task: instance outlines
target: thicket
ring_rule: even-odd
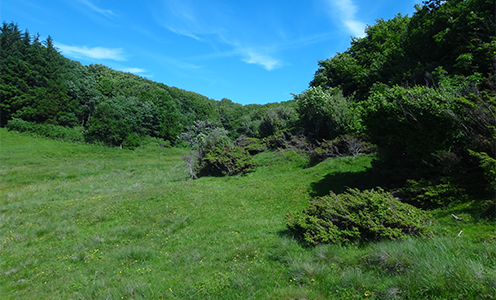
[[[210,121],[196,121],[193,125],[189,126],[187,131],[181,134],[178,138],[190,147],[192,151],[187,155],[183,155],[183,160],[187,165],[191,180],[203,176],[220,176],[244,174],[251,171],[256,165],[251,159],[250,153],[245,149],[234,144],[228,137],[228,133],[224,128],[218,127]]]

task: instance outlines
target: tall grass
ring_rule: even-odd
[[[496,297],[496,254],[494,225],[492,221],[463,223],[464,234],[457,236],[461,223],[452,223],[448,218],[449,212],[438,212],[432,226],[438,237],[428,240],[414,240],[371,244],[364,247],[327,245],[308,249],[286,233],[284,218],[288,211],[303,208],[314,194],[341,190],[346,186],[362,186],[366,169],[373,157],[341,158],[327,161],[309,168],[306,158],[294,153],[265,152],[255,158],[261,166],[246,176],[218,178],[202,178],[191,182],[181,158],[185,151],[173,148],[145,147],[130,151],[30,137],[0,129],[0,295],[6,299],[340,299],[446,299],[453,298],[474,299]],[[485,238],[472,239],[479,229]]]

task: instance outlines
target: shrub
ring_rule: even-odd
[[[122,147],[126,149],[134,150],[136,148],[140,146],[142,138],[135,132],[131,132],[124,140],[122,143]]]
[[[397,200],[389,193],[384,192],[380,187],[376,190],[367,190],[362,192],[356,189],[351,189],[345,193],[337,195],[332,193],[326,196],[315,198],[305,210],[288,214],[286,218],[289,230],[306,241],[315,245],[321,243],[351,243],[385,239],[395,240],[404,238],[408,235],[419,236],[425,236],[431,234],[424,226],[427,221],[427,214],[421,210]]]
[[[266,145],[259,139],[255,138],[251,138],[244,135],[239,136],[234,143],[235,146],[241,147],[246,150],[249,154],[254,155],[266,151],[267,149]]]
[[[463,119],[463,111],[461,107],[460,100],[448,92],[436,90],[424,87],[415,87],[408,89],[397,86],[389,89],[375,91],[363,105],[365,110],[363,121],[371,143],[377,145],[382,156],[389,159],[400,159],[420,162],[430,158],[432,153],[449,150],[452,145],[461,137],[462,131],[459,125],[460,119]]]
[[[332,139],[339,135],[347,133],[356,132],[360,126],[360,120],[359,112],[355,110],[350,100],[344,97],[339,89],[335,88],[326,90],[320,87],[312,87],[303,93],[294,96],[298,106],[296,110],[298,114],[301,125],[307,134],[319,140],[324,139]]]
[[[243,148],[230,145],[225,147],[216,147],[210,150],[203,159],[199,167],[199,172],[200,176],[224,176],[229,175],[229,176],[247,173],[253,170],[258,165],[252,161],[251,156]]]
[[[401,200],[417,207],[428,208],[434,208],[447,205],[461,200],[465,200],[466,196],[464,190],[456,185],[455,183],[451,182],[449,177],[441,177],[441,178],[430,180],[425,178],[418,180],[408,179],[404,187],[401,188],[395,196],[399,196]]]
[[[51,139],[67,141],[68,142],[84,142],[84,137],[81,128],[70,128],[62,126],[50,124],[39,124],[25,121],[21,119],[14,118],[7,123],[6,127],[8,130],[21,132],[26,133],[37,136],[46,137]]]
[[[483,170],[484,179],[487,183],[487,189],[491,192],[496,192],[496,159],[490,157],[487,153],[483,152],[476,152],[469,149],[470,155],[477,159],[479,163],[479,167]]]
[[[182,157],[187,166],[192,180],[202,176],[221,176],[242,174],[251,171],[256,165],[251,159],[251,157],[247,150],[242,147],[233,145],[228,137],[228,133],[225,129],[217,127],[209,121],[196,121],[193,125],[188,127],[188,131],[180,135],[179,139],[188,143],[193,151]]]

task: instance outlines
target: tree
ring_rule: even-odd
[[[147,136],[157,136],[160,131],[159,113],[155,105],[149,101],[142,101],[135,97],[118,96],[104,101],[97,106],[93,115],[87,124],[88,130],[86,135],[90,141],[100,141],[110,145],[122,146],[124,141],[132,134],[131,138],[136,139],[136,136],[140,137]]]

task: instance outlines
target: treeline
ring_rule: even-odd
[[[258,136],[260,124],[265,113],[278,104],[241,106],[228,99],[217,101],[196,93],[159,83],[128,73],[113,70],[103,65],[93,64],[86,66],[66,58],[57,51],[50,36],[42,42],[38,35],[31,35],[27,29],[22,33],[17,24],[4,22],[0,33],[0,84],[1,88],[0,99],[0,126],[5,126],[11,119],[19,119],[29,122],[76,127],[85,132],[86,141],[118,146],[122,145],[132,147],[139,145],[141,139],[147,136],[159,138],[175,143],[178,136],[197,120],[207,120],[230,131],[233,138],[243,134]]]

